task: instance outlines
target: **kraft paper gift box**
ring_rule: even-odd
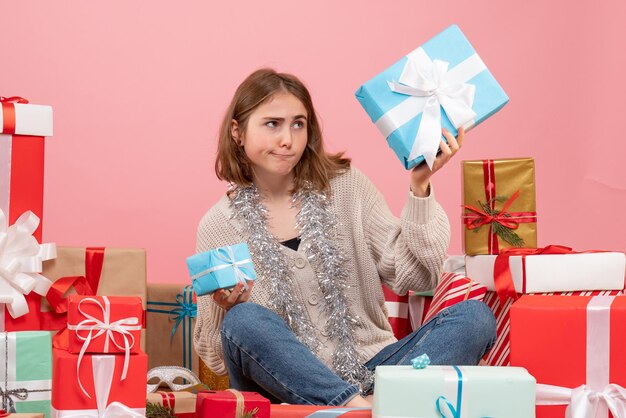
[[[530,418],[534,417],[535,403],[535,379],[525,369],[517,367],[447,366],[429,366],[423,369],[416,369],[411,366],[377,366],[375,373],[375,387],[372,413],[372,417],[399,418],[433,418],[445,416],[476,418],[489,417]],[[450,415],[439,414],[438,409]]]
[[[6,394],[0,397],[0,409],[10,412],[27,413],[42,413],[48,418],[50,414],[51,385],[52,371],[51,336],[49,332],[41,331],[24,331],[16,332],[0,333],[0,390]]]
[[[551,297],[530,295],[521,297],[511,308],[511,364],[527,368],[535,377],[538,383],[537,402],[537,418],[565,416],[565,405],[569,404],[575,416],[602,418],[609,417],[606,406],[606,400],[626,408],[626,390],[620,395],[614,385],[626,386],[626,335],[624,331],[626,324],[626,296],[566,297]],[[596,413],[590,404],[597,403]]]
[[[204,391],[197,394],[196,413],[197,418],[205,418],[238,417],[242,414],[249,413],[255,411],[254,418],[270,418],[270,401],[259,394],[255,392],[241,392],[231,389],[223,391]]]
[[[116,355],[86,354],[81,358],[78,354],[73,354],[62,348],[53,348],[52,418],[59,418],[97,418],[111,414],[111,416],[138,417],[145,417],[147,378],[147,368],[148,360],[146,354],[140,353],[128,356],[128,368],[124,376],[126,355]]]
[[[256,275],[249,250],[246,243],[241,243],[233,245],[222,247],[194,255],[187,258],[187,264],[190,275],[192,279],[192,285],[197,296],[201,296],[212,293],[219,289],[226,289],[234,287],[239,282],[243,282],[246,286],[246,281],[256,279]]]
[[[82,352],[110,354],[123,353],[140,353],[142,321],[144,312],[141,298],[137,297],[68,295],[68,352],[77,354]]]
[[[86,296],[102,295],[113,296],[136,296],[142,298],[144,311],[147,291],[146,278],[146,254],[144,249],[132,248],[76,247],[58,247],[56,259],[44,263],[43,274],[54,283],[48,292],[46,299],[42,300],[41,315],[42,328],[48,330],[59,330],[65,327],[67,323],[67,312],[68,306],[67,295],[75,293]],[[142,333],[141,346],[143,351],[145,339]]]
[[[273,404],[271,406],[271,418],[332,418],[336,417],[347,418],[372,418],[372,413],[371,408],[351,408],[331,406],[301,405]]]
[[[468,130],[482,122],[503,107],[509,99],[477,53],[458,27],[452,25],[362,85],[355,94],[358,100],[407,170],[426,160],[430,167],[435,158],[442,137],[441,128],[445,128],[456,136],[458,127]]]
[[[466,257],[466,275],[474,280],[483,284],[491,291],[496,290],[495,277],[501,278],[503,273],[511,277],[516,293],[533,293],[562,292],[586,290],[622,290],[624,286],[624,280],[626,260],[624,253],[618,252],[587,252],[578,253],[566,247],[556,246],[550,246],[540,249],[519,249],[520,255],[516,255],[516,250],[498,255],[479,255]]]
[[[43,220],[44,150],[45,137],[53,135],[52,107],[48,106],[29,104],[27,100],[17,97],[0,97],[0,209],[9,225],[15,224],[24,213],[31,211],[38,220]],[[9,278],[0,274],[0,304],[9,304],[10,310],[0,305],[0,331],[40,330],[39,308],[41,295],[45,295],[47,289],[40,281],[32,290],[32,285],[23,282],[11,274]],[[42,237],[42,222],[35,225],[31,233],[40,244]],[[4,252],[9,253],[11,248],[6,248]],[[5,221],[0,221],[1,229]],[[28,263],[23,263],[21,267],[26,267]]]
[[[464,253],[468,255],[491,254],[499,254],[501,249],[518,247],[537,248],[537,223],[534,159],[530,158],[518,158],[516,159],[476,160],[462,162],[463,174],[463,192],[464,212],[462,216],[464,233]]]
[[[191,370],[198,375],[199,371],[199,360],[193,348],[193,332],[197,310],[197,306],[192,286],[173,283],[148,283],[148,296],[146,318],[146,349],[149,359],[149,369],[160,366],[180,366]]]
[[[172,410],[174,414],[177,418],[195,418],[196,416],[195,411],[197,395],[192,393],[183,391],[181,392],[166,392],[160,391],[155,393],[151,393],[147,395],[147,402],[150,403],[161,405]]]

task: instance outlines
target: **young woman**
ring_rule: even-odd
[[[460,149],[464,135],[461,129],[457,139],[447,132],[432,171],[425,165],[412,169],[406,205],[399,220],[392,214],[377,188],[341,154],[326,154],[319,125],[309,92],[295,76],[264,69],[252,73],[238,88],[222,122],[215,167],[218,178],[228,181],[233,187],[205,214],[198,227],[197,252],[247,241],[258,277],[246,290],[242,284],[198,299],[198,314],[194,337],[195,350],[216,374],[229,374],[232,388],[259,392],[275,401],[300,404],[367,406],[373,389],[372,373],[377,365],[410,364],[411,358],[427,352],[434,364],[477,364],[495,339],[495,321],[490,310],[481,302],[467,301],[449,308],[401,341],[396,340],[388,323],[381,284],[385,284],[399,294],[434,289],[449,245],[449,221],[435,198],[430,180]]]

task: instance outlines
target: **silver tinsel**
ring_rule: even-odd
[[[350,312],[345,294],[347,276],[344,259],[339,247],[335,244],[337,221],[335,216],[328,204],[326,195],[307,186],[294,195],[293,203],[301,208],[297,216],[297,227],[300,231],[302,244],[316,274],[323,297],[325,311],[329,318],[324,328],[330,338],[338,343],[332,359],[334,371],[343,379],[366,389],[372,385],[373,375],[360,361],[354,338],[354,329],[359,319]],[[275,240],[267,230],[267,211],[260,202],[260,194],[255,186],[235,188],[230,204],[235,217],[241,220],[247,229],[249,236],[249,245],[258,275],[264,280],[269,280],[273,310],[281,315],[299,340],[315,353],[319,351],[321,344],[315,336],[314,326],[306,315],[303,306],[293,298],[293,278],[286,255],[282,252],[280,243]]]

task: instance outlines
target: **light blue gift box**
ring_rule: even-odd
[[[446,111],[445,106],[442,107],[440,125],[449,131],[456,137],[458,133],[457,127],[464,127],[466,131],[477,125],[498,111],[510,100],[477,54],[458,26],[452,25],[361,86],[355,94],[362,106],[379,129],[406,169],[410,169],[424,161],[424,156],[420,154],[411,159],[416,136],[420,127],[424,113],[421,109],[428,96],[418,97],[393,91],[388,82],[396,82],[404,87],[403,78],[410,72],[411,68],[417,68],[419,73],[430,74],[429,69],[436,60],[448,64],[446,79],[455,85],[466,84],[470,90],[474,90],[472,103],[468,103],[475,114],[473,118],[457,118],[455,127]],[[431,146],[432,154],[436,153],[441,137],[439,127],[437,139],[432,139],[431,143],[436,142],[436,148]],[[418,67],[413,67],[413,63],[418,63]]]
[[[21,332],[0,332],[0,387],[1,391],[0,402],[0,409],[5,409],[9,412],[26,413],[43,413],[46,418],[50,418],[52,363],[52,344],[50,331],[23,331]]]
[[[243,282],[247,289],[246,281],[256,279],[256,275],[249,250],[246,243],[240,243],[234,245],[222,247],[188,257],[187,262],[188,269],[192,279],[192,285],[197,296],[200,296],[212,293],[219,289],[225,289],[234,287],[239,282]]]
[[[536,381],[524,368],[516,367],[462,366],[429,366],[423,369],[416,369],[411,366],[377,366],[375,372],[375,387],[372,411],[373,418],[409,418],[413,417],[420,418],[535,418],[535,403]]]

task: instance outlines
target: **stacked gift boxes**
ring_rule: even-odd
[[[52,417],[74,416],[95,417],[110,415],[133,417],[141,417],[145,416],[148,359],[146,354],[141,351],[140,346],[143,313],[142,300],[137,297],[92,296],[70,295],[68,299],[68,316],[67,329],[55,336],[53,352]]]

